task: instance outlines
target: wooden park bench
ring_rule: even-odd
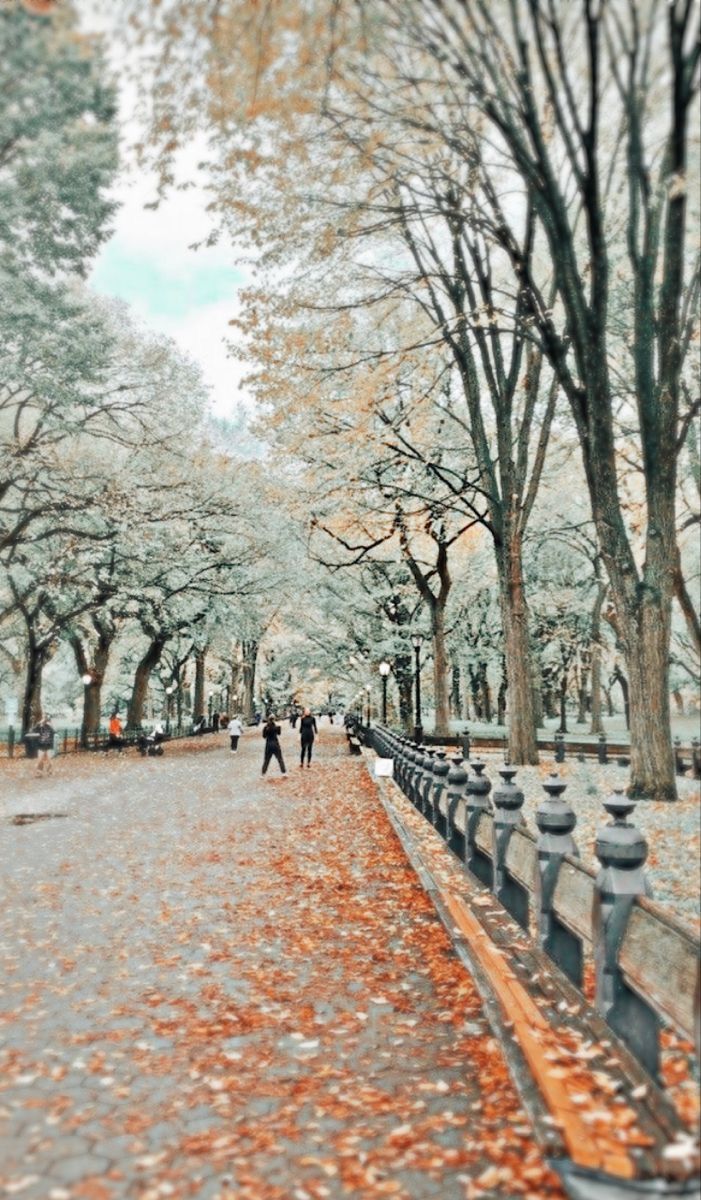
[[[701,778],[701,756],[699,743],[698,739],[694,739],[688,752],[687,758],[682,747],[680,738],[676,737],[674,741],[675,767],[676,773],[683,776],[689,773],[692,778],[697,779]]]
[[[625,1197],[699,1196],[698,1147],[660,1085],[660,1035],[665,1024],[699,1052],[699,938],[645,893],[645,840],[626,818],[632,806],[622,795],[605,802],[613,820],[596,839],[602,869],[597,872],[579,862],[571,836],[576,820],[559,779],[552,776],[538,814],[539,832],[528,830],[520,819],[518,792],[507,769],[491,796],[481,763],[470,779],[459,758],[448,760],[376,731],[374,748],[384,757],[394,757],[395,783],[378,781],[385,807],[453,941],[477,983],[545,1155],[575,1200],[621,1200]]]
[[[347,737],[349,748],[351,755],[360,755],[362,752],[362,741],[352,729],[347,729]]]

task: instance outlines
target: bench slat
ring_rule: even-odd
[[[505,865],[510,875],[532,893],[533,892],[537,867],[537,848],[535,836],[527,830],[516,827],[511,835],[505,857]]]
[[[626,982],[643,998],[653,1003],[654,1007],[691,1041],[695,1041],[699,987],[699,965],[698,947],[693,938],[665,915],[656,904],[642,898],[633,907],[620,948],[619,963]]]
[[[591,945],[593,936],[592,921],[596,872],[575,859],[565,856],[561,865],[553,895],[553,907],[557,917],[565,927],[584,941],[587,946]]]

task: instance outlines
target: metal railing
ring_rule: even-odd
[[[55,730],[54,753],[61,756],[81,753],[118,751],[120,747],[110,745],[108,727],[100,726],[97,730],[84,736],[80,727],[60,727]],[[11,758],[26,753],[26,744],[20,730],[11,726],[0,730],[0,757]],[[173,741],[186,739],[192,736],[191,723],[172,725],[168,734],[163,736],[165,741]],[[148,733],[146,729],[128,729],[124,731],[122,749],[132,748],[138,745],[139,738]],[[202,736],[214,731],[209,727],[202,731]]]

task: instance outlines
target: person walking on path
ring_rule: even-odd
[[[263,727],[262,734],[265,741],[265,746],[264,757],[261,774],[265,775],[272,757],[276,758],[282,775],[286,775],[286,770],[280,746],[279,739],[281,729],[272,716],[267,719]]]
[[[304,767],[305,755],[307,760],[307,767],[310,767],[311,763],[312,746],[317,732],[317,726],[315,718],[309,708],[305,709],[300,722],[300,732],[301,746],[300,767]]]
[[[237,753],[238,749],[238,742],[243,733],[243,729],[241,721],[237,714],[228,722],[227,731],[230,738],[231,753]]]
[[[47,775],[52,773],[52,760],[55,738],[55,731],[48,716],[42,714],[40,720],[32,731],[38,735],[38,751],[37,774],[43,774],[45,766]]]

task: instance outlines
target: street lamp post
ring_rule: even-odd
[[[372,689],[370,684],[366,684],[365,688],[367,699],[367,727],[369,727],[371,722],[371,702],[370,698]]]
[[[391,667],[387,661],[383,660],[379,665],[379,670],[382,682],[382,721],[383,727],[387,722],[387,682]]]
[[[213,702],[213,693],[211,690],[208,694],[208,724],[211,729],[212,724]]]
[[[165,689],[167,699],[166,704],[166,727],[165,732],[168,737],[170,735],[171,719],[171,706],[173,693],[176,685],[170,684]]]
[[[84,688],[83,718],[81,740],[83,748],[87,747],[88,728],[87,730],[89,703],[90,699],[89,694],[89,689],[93,682],[93,677],[91,673],[85,672],[81,678]]]
[[[419,745],[423,738],[423,732],[421,712],[420,671],[420,651],[423,641],[422,634],[413,634],[411,639],[415,654],[415,717],[414,740]]]

